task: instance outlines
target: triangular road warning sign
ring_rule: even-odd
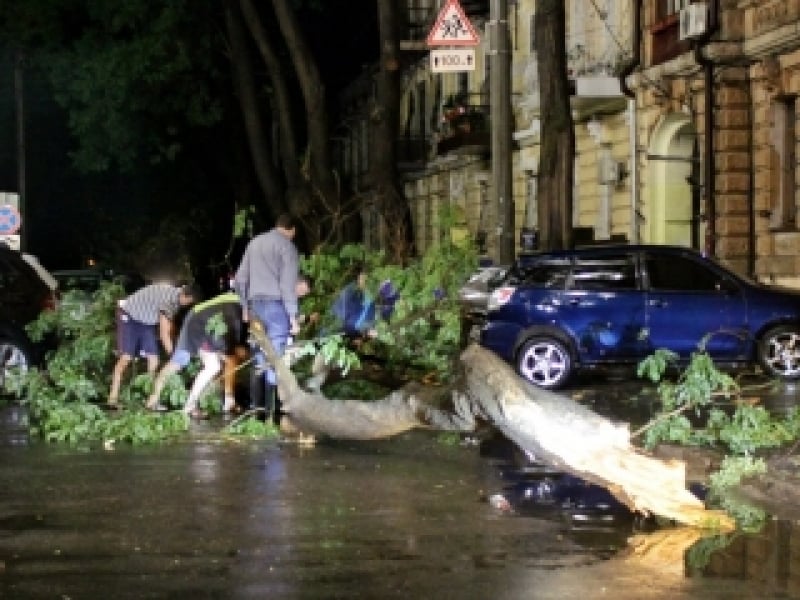
[[[463,10],[458,0],[448,0],[437,16],[436,21],[427,38],[427,46],[476,46],[479,42],[479,37]]]

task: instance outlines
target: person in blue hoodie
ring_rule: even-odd
[[[373,297],[367,289],[367,272],[362,264],[355,269],[355,278],[338,293],[331,306],[331,312],[334,319],[334,325],[324,330],[325,335],[341,333],[352,343],[359,345],[362,341],[376,336],[375,326],[377,319],[389,319],[398,295],[390,281],[384,281],[378,289],[377,298]],[[320,352],[315,358],[312,368],[312,375],[306,382],[307,387],[317,390],[322,386],[330,370]]]
[[[341,290],[334,300],[331,311],[336,321],[335,329],[340,330],[348,337],[357,338],[366,336],[374,338],[375,304],[366,289],[367,273],[363,268],[359,268],[355,279]]]

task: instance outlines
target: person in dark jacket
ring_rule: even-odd
[[[325,335],[343,333],[346,338],[357,346],[365,339],[374,338],[377,334],[375,327],[378,319],[388,320],[392,313],[398,294],[391,282],[387,280],[382,282],[375,298],[367,290],[367,273],[365,267],[361,266],[356,269],[355,279],[344,287],[337,295],[331,307],[331,312],[334,318],[334,327],[325,330]],[[312,376],[305,382],[308,388],[318,390],[327,378],[330,369],[321,353],[317,353],[312,365]]]
[[[202,393],[220,371],[223,357],[235,355],[237,346],[241,343],[243,323],[243,309],[240,297],[235,292],[227,292],[194,306],[184,320],[175,349],[169,361],[159,372],[155,380],[153,391],[145,406],[152,411],[167,410],[160,403],[160,396],[167,379],[188,365],[192,357],[198,356],[204,366],[195,378],[183,409],[188,416],[194,418],[205,418],[205,414],[199,410],[198,402]],[[235,401],[232,395],[226,395],[223,407],[224,413],[234,410]]]

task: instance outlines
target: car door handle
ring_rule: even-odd
[[[648,305],[652,307],[662,308],[668,305],[668,304],[669,303],[662,299],[651,299],[648,301]]]

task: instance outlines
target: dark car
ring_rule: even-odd
[[[27,366],[36,363],[41,359],[44,346],[40,344],[33,344],[25,331],[25,326],[39,316],[42,311],[55,308],[57,301],[57,291],[51,286],[52,278],[43,278],[38,269],[18,251],[0,245],[0,388],[4,382],[6,369],[18,367],[27,368]]]
[[[741,277],[711,259],[684,247],[652,245],[606,245],[567,251],[547,252],[520,257],[503,284],[494,290],[489,301],[487,319],[480,333],[481,343],[517,367],[519,373],[537,386],[554,389],[564,386],[577,370],[624,364],[634,364],[660,348],[669,349],[686,361],[702,344],[718,364],[736,366],[760,364],[769,375],[787,379],[800,379],[800,292],[760,284]]]

